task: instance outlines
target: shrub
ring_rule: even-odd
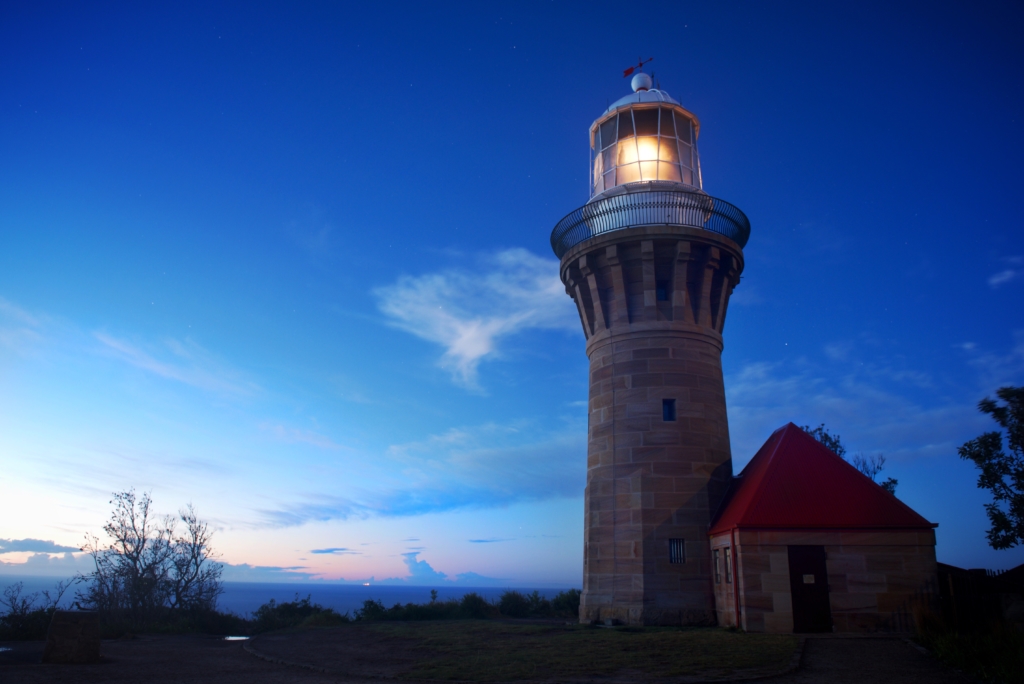
[[[368,621],[387,620],[406,621],[468,619],[480,619],[489,617],[497,612],[494,606],[476,593],[467,593],[461,600],[451,599],[442,602],[433,597],[431,603],[419,604],[397,604],[387,609],[380,601],[370,600],[364,601],[363,607],[355,613],[355,619]]]
[[[460,610],[464,618],[477,619],[481,619],[489,617],[493,610],[492,606],[482,597],[473,592],[464,595],[460,603]]]
[[[501,596],[499,602],[499,609],[502,615],[515,618],[524,618],[529,616],[531,611],[530,600],[524,595],[518,591],[512,590],[506,590]]]
[[[554,613],[559,616],[566,617],[577,617],[579,614],[581,595],[581,591],[577,589],[571,589],[559,592],[551,601],[551,606]]]
[[[579,612],[580,596],[581,592],[575,589],[560,592],[550,601],[535,591],[528,595],[515,590],[508,590],[503,593],[498,604],[501,614],[512,618],[541,617],[576,617]]]
[[[339,614],[331,608],[325,608],[318,604],[311,603],[310,596],[299,600],[297,593],[294,601],[278,603],[273,599],[259,607],[253,616],[252,625],[252,632],[262,632],[295,627],[302,625],[309,626],[324,626],[349,622],[350,618],[347,613]]]

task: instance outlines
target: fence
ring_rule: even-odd
[[[938,562],[937,578],[928,582],[919,589],[888,617],[881,626],[882,631],[906,633],[917,631],[917,619],[923,611],[941,617],[947,628],[960,633],[988,633],[995,627],[1005,623],[1005,608],[1010,602],[1024,597],[1024,566],[1005,571],[997,571],[981,569],[964,569]]]

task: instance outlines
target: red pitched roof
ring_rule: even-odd
[[[790,423],[774,432],[733,483],[732,495],[711,527],[710,534],[716,534],[734,528],[930,528],[938,526],[929,522],[794,424]]]

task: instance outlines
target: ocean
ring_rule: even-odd
[[[400,603],[429,603],[431,590],[436,588],[439,600],[458,599],[467,593],[475,592],[489,601],[497,600],[505,590],[514,589],[524,593],[531,593],[535,590],[547,598],[551,598],[564,588],[498,587],[429,586],[355,585],[312,581],[293,583],[223,582],[224,593],[218,599],[218,610],[247,616],[272,599],[279,603],[309,596],[312,602],[342,613],[354,613],[367,600],[379,600],[387,607]],[[0,590],[18,582],[23,582],[23,595],[53,589],[59,578],[0,575]],[[74,601],[74,587],[61,602],[62,607],[69,607]]]

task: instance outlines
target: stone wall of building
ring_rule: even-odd
[[[793,615],[790,585],[788,550],[789,545],[825,546],[829,587],[829,597],[833,623],[837,632],[871,632],[885,629],[897,610],[911,607],[918,591],[936,587],[935,535],[933,530],[856,531],[740,530],[735,533],[736,545],[732,553],[738,555],[734,577],[740,597],[740,626],[747,631],[781,633],[793,632]],[[729,594],[731,588],[715,585],[717,615],[720,625],[736,625],[735,606]],[[720,534],[711,540],[711,549],[722,549],[732,545],[731,534]]]
[[[733,475],[721,364],[722,332],[728,298],[742,268],[741,254],[735,244],[715,234],[695,229],[646,227],[616,231],[584,242],[562,258],[562,279],[578,307],[587,340],[590,371],[588,466],[585,499],[585,558],[581,621],[612,621],[628,624],[699,624],[714,621],[707,529]],[[674,418],[666,420],[664,401],[671,401]],[[672,559],[673,539],[681,553]]]

